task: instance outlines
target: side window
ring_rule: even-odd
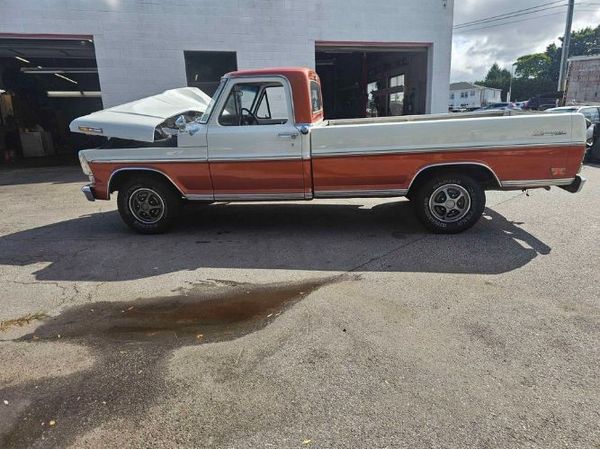
[[[288,103],[285,90],[282,84],[270,82],[264,82],[260,83],[246,83],[236,84],[231,90],[219,117],[219,124],[226,126],[238,126],[282,124],[288,122]]]
[[[288,120],[288,104],[285,93],[285,89],[282,85],[266,86],[257,109],[256,116],[259,120],[269,120],[271,124],[285,124]]]
[[[593,123],[598,123],[600,120],[600,115],[597,108],[586,108],[581,111],[584,116]]]
[[[256,99],[260,86],[252,85],[241,85],[239,90],[240,96],[241,106],[243,109],[252,110],[252,108]]]
[[[322,110],[322,103],[321,90],[319,85],[316,81],[311,81],[310,84],[311,100],[312,110],[313,114]],[[374,90],[377,90],[376,86]]]
[[[260,89],[260,85],[254,84],[236,84],[231,90],[224,107],[219,117],[219,123],[224,126],[238,126],[255,124],[251,113],[255,104],[258,93]]]

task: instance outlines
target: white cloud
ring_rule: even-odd
[[[474,81],[484,78],[490,66],[495,62],[508,69],[519,56],[544,51],[547,45],[553,42],[559,43],[558,39],[564,32],[564,24],[566,13],[566,6],[535,14],[507,19],[503,22],[520,21],[514,23],[502,24],[502,22],[494,22],[471,27],[467,32],[455,31],[453,43],[452,68],[452,81]],[[537,0],[455,0],[455,25],[539,5],[544,2]],[[590,26],[594,27],[600,24],[600,6],[583,1],[580,5],[576,6],[573,28],[575,30]]]

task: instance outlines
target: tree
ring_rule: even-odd
[[[521,56],[517,59],[515,77],[512,84],[513,98],[524,99],[538,95],[556,91],[559,76],[562,48],[553,43],[548,45],[544,53],[538,53]],[[572,32],[569,57],[595,54],[600,54],[600,25],[595,28],[588,27]],[[503,69],[495,62],[484,80],[475,83],[485,86],[503,89],[503,100],[509,88],[510,82],[510,73],[507,69]]]
[[[596,54],[600,53],[600,25],[594,29],[589,27],[573,32],[571,39],[570,56],[576,56]]]
[[[515,76],[530,79],[545,79],[549,77],[550,73],[550,68],[552,64],[552,58],[545,53],[538,53],[534,54],[522,56],[517,59],[516,65]]]
[[[511,76],[510,72],[506,69],[501,68],[497,63],[494,63],[488,72],[484,81],[477,81],[475,84],[498,89],[502,89],[502,99],[505,99],[510,86],[510,82]]]

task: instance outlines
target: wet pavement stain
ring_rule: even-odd
[[[137,300],[129,302],[99,302],[73,307],[55,317],[48,319],[32,333],[16,340],[40,345],[45,341],[67,341],[82,344],[90,348],[94,361],[92,368],[62,377],[46,378],[21,384],[0,390],[0,396],[14,404],[23,403],[27,406],[6,433],[0,435],[0,448],[61,448],[70,446],[77,437],[111,419],[134,416],[158,401],[168,387],[163,375],[171,352],[178,347],[232,340],[263,328],[289,307],[319,288],[334,281],[330,279],[294,284],[269,284],[265,285],[243,284],[226,288],[207,288],[202,283],[180,295]],[[10,419],[5,413],[0,407],[0,421]]]

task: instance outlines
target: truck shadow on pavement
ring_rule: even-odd
[[[549,254],[551,248],[523,229],[491,209],[487,209],[483,218],[473,229],[458,235],[436,235],[427,233],[417,221],[409,201],[382,203],[371,208],[353,204],[220,204],[187,207],[181,221],[171,233],[162,235],[137,235],[122,224],[116,211],[98,213],[19,232],[0,237],[0,264],[19,266],[40,263],[49,264],[34,273],[37,280],[68,281],[115,281],[139,279],[167,273],[205,268],[312,270],[339,272],[364,271],[497,274],[513,270],[526,264],[539,255]]]

